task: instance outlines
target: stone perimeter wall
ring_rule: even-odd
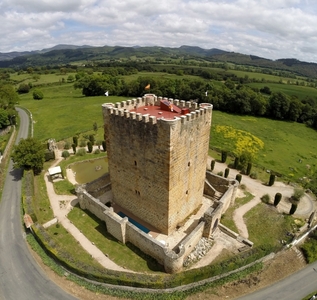
[[[228,180],[219,176],[215,175],[210,172],[207,176],[210,184],[214,183],[217,187],[217,181],[223,188],[224,183],[227,189],[220,200],[215,203],[214,207],[210,207],[207,211],[199,224],[173,249],[169,249],[168,245],[164,245],[129,222],[127,217],[122,218],[114,212],[112,207],[108,207],[99,200],[91,195],[88,191],[97,190],[106,185],[103,177],[99,179],[85,185],[76,187],[76,189],[81,209],[86,209],[105,222],[108,232],[118,240],[124,244],[130,242],[142,251],[155,259],[164,266],[166,272],[170,273],[174,273],[182,270],[184,260],[194,248],[198,242],[203,236],[209,238],[217,226],[221,216],[225,212],[224,208],[229,206],[235,196],[238,186],[238,182],[234,180]],[[108,178],[106,174],[105,178]]]

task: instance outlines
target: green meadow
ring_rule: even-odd
[[[311,97],[312,98],[317,99],[317,89],[312,87],[297,85],[270,83],[262,82],[264,83],[249,83],[247,84],[249,87],[261,89],[265,86],[269,87],[272,92],[281,92],[289,96],[296,96],[301,100],[307,97]]]
[[[278,121],[264,118],[258,118],[247,116],[230,115],[219,111],[214,111],[212,125],[210,147],[231,152],[235,152],[237,145],[237,139],[225,137],[225,135],[216,131],[217,126],[227,126],[228,130],[237,130],[254,136],[262,141],[264,145],[256,154],[253,162],[266,170],[272,170],[282,174],[289,180],[294,180],[304,176],[308,177],[315,169],[317,162],[317,148],[316,131],[302,124],[291,122]],[[66,140],[80,133],[92,131],[93,123],[96,122],[99,128],[97,137],[102,139],[103,122],[101,105],[106,102],[116,102],[127,100],[127,97],[108,96],[86,97],[81,94],[81,90],[75,90],[72,83],[59,83],[54,80],[55,84],[40,87],[44,94],[44,100],[33,100],[32,93],[20,95],[20,105],[29,109],[33,117],[34,137],[44,141],[53,138],[57,141]],[[276,84],[275,88],[286,93],[286,87],[288,93],[296,92],[297,94],[302,92],[303,97],[316,90],[308,87],[280,84]],[[59,76],[49,74],[41,76],[41,80],[46,81],[45,76],[51,79],[58,80]],[[154,73],[141,73],[137,76],[149,76]],[[164,73],[158,73],[157,76],[171,76]],[[274,85],[270,84],[272,91]]]
[[[227,126],[236,130],[240,130],[251,134],[259,139],[264,143],[264,147],[260,149],[255,157],[254,162],[267,170],[272,170],[282,174],[290,180],[299,178],[305,176],[309,176],[316,169],[317,161],[317,134],[315,130],[310,128],[303,124],[273,120],[264,118],[258,118],[247,116],[232,115],[217,111],[214,111],[212,124],[210,146],[231,152],[235,152],[237,141],[235,138],[225,138],[222,133],[217,132],[217,126]]]

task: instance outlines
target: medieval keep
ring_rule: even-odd
[[[117,108],[110,104],[103,104],[105,137],[108,155],[109,171],[114,203],[125,209],[130,213],[156,228],[162,233],[169,234],[202,203],[207,159],[209,146],[209,141],[212,111],[212,104],[203,104],[198,107],[196,103],[182,101],[170,102],[166,99],[158,98],[153,95],[147,95],[140,101],[128,101]]]
[[[220,227],[219,220],[230,204],[234,203],[238,182],[218,176],[207,170],[207,163],[212,112],[212,105],[207,103],[202,104],[158,97],[152,94],[147,94],[139,98],[115,103],[106,103],[102,105],[109,172],[95,181],[77,187],[76,189],[81,209],[86,209],[105,222],[107,231],[119,241],[124,243],[130,242],[164,266],[166,272],[173,273],[182,270],[185,261],[202,237],[209,239]],[[221,231],[229,231],[222,226]]]

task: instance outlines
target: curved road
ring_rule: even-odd
[[[59,299],[74,300],[75,298],[64,291],[47,278],[45,274],[35,261],[28,250],[22,225],[21,218],[21,207],[20,203],[21,197],[21,183],[22,171],[18,169],[13,169],[13,164],[11,160],[9,164],[9,170],[5,182],[0,205],[0,300],[32,300],[39,299],[48,300]],[[20,128],[17,137],[16,144],[22,138],[28,137],[29,118],[25,111],[17,108],[20,118]]]
[[[276,283],[270,286],[248,295],[237,299],[242,300],[277,300],[275,299],[284,300],[298,300],[302,299],[311,293],[315,292],[317,289],[317,261],[307,267]],[[289,263],[292,264],[291,260]]]

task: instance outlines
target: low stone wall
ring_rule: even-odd
[[[194,248],[202,237],[203,237],[203,233],[205,225],[205,222],[200,222],[194,230],[187,236],[183,239],[181,243],[184,247],[184,257],[186,257],[192,252]]]
[[[242,237],[237,233],[233,231],[225,226],[221,224],[219,224],[219,229],[226,234],[231,237],[241,242],[247,246],[251,247],[252,249],[253,245],[253,242],[252,242],[248,239]]]
[[[220,193],[222,193],[221,199],[218,201],[223,203],[223,213],[227,210],[229,206],[234,204],[239,183],[237,180],[233,180],[227,179],[218,175],[216,175],[209,171],[207,171],[206,176],[204,192],[207,196],[209,196],[213,197],[215,193],[214,190],[215,190]]]
[[[107,173],[102,176],[91,182],[86,184],[85,187],[86,191],[90,194],[97,198],[104,194],[111,189],[110,175],[111,174]]]
[[[213,232],[218,226],[221,216],[230,204],[235,195],[238,184],[236,180],[229,180],[213,174],[209,172],[206,177],[210,185],[210,192],[215,194],[215,190],[223,194],[220,200],[207,210],[201,222],[173,249],[169,249],[167,245],[164,245],[150,236],[128,221],[128,217],[122,218],[114,212],[112,207],[108,207],[93,195],[98,195],[103,191],[107,191],[111,189],[110,178],[109,174],[106,174],[102,177],[90,183],[77,187],[76,190],[81,208],[88,210],[106,223],[107,231],[118,240],[124,244],[130,242],[142,251],[155,259],[160,263],[164,265],[166,272],[173,273],[180,271],[183,267],[184,260],[191,252],[202,237],[210,238]]]

